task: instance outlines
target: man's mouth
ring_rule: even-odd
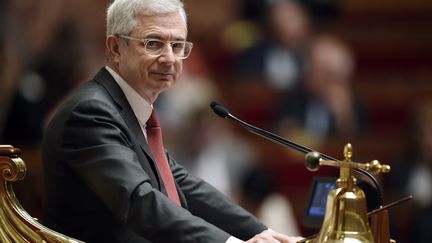
[[[174,77],[174,74],[171,72],[154,72],[150,73],[158,77],[165,79],[170,79]]]
[[[151,73],[154,73],[152,74],[161,75],[175,75],[171,72],[161,72],[155,71]]]

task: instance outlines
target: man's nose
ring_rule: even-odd
[[[164,49],[159,58],[160,61],[164,63],[171,63],[175,62],[176,58],[171,45],[167,44]]]

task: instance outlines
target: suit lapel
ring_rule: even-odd
[[[100,84],[105,88],[116,103],[120,109],[120,113],[122,117],[131,131],[136,141],[138,141],[140,147],[147,157],[150,164],[146,164],[141,158],[139,162],[140,162],[144,168],[148,168],[150,166],[153,173],[149,173],[152,178],[158,183],[159,189],[163,188],[158,170],[156,169],[154,159],[147,141],[144,136],[138,120],[135,115],[123,92],[109,72],[103,67],[95,77],[94,80]]]

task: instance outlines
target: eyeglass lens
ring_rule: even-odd
[[[158,55],[162,53],[163,49],[165,48],[165,44],[163,41],[157,40],[147,40],[145,47],[147,52],[150,54],[154,55]],[[179,57],[185,57],[189,55],[191,49],[188,43],[182,42],[171,42],[171,47],[174,54],[175,55]]]

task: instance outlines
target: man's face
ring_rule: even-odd
[[[152,104],[161,92],[166,90],[173,86],[180,77],[182,70],[182,60],[175,57],[170,47],[167,45],[161,55],[157,57],[148,55],[144,50],[144,45],[141,41],[128,40],[127,42],[119,39],[119,54],[115,59],[118,65],[118,72],[128,84],[132,87],[142,96]],[[135,29],[129,36],[142,39],[147,38],[159,39],[165,41],[186,40],[186,25],[180,14],[176,13],[162,16],[145,16],[141,15],[136,17],[137,25]]]

